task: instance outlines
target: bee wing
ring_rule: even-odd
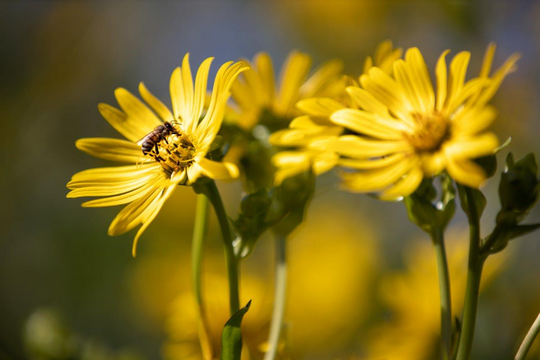
[[[148,134],[144,136],[144,137],[137,141],[137,145],[142,146],[142,145],[148,138],[151,134]]]

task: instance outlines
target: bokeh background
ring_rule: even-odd
[[[293,48],[310,53],[316,65],[335,56],[344,59],[347,74],[359,74],[365,56],[372,54],[378,43],[389,38],[399,47],[419,46],[431,69],[444,49],[473,51],[470,74],[477,73],[488,42],[498,42],[495,67],[515,51],[523,55],[517,72],[508,77],[494,100],[500,115],[493,129],[503,140],[512,135],[510,150],[520,157],[532,151],[540,155],[540,1],[354,1],[334,0],[232,1],[26,1],[0,2],[0,98],[2,167],[0,173],[0,359],[23,359],[40,350],[44,359],[67,359],[82,347],[85,359],[117,359],[198,358],[189,273],[189,256],[195,197],[190,188],[177,192],[141,239],[138,258],[131,258],[132,233],[115,238],[107,237],[107,227],[119,208],[82,209],[78,200],[66,200],[66,184],[74,172],[108,164],[75,150],[74,141],[82,137],[120,137],[97,112],[98,102],[116,103],[112,91],[121,86],[135,92],[141,80],[160,98],[168,102],[168,77],[187,51],[195,64],[212,55],[219,63],[268,51],[279,65]],[[438,288],[429,238],[408,222],[403,204],[379,202],[368,197],[340,192],[333,173],[320,178],[305,224],[290,238],[290,274],[287,335],[291,345],[282,352],[293,358],[320,359],[433,359],[438,340]],[[490,259],[481,302],[473,359],[510,359],[540,308],[540,239],[534,234],[511,243],[504,255]],[[273,246],[270,236],[264,236],[243,269],[243,299],[254,298],[252,310],[246,317],[246,342],[254,356],[263,349],[271,311]],[[216,224],[212,221],[205,265],[206,292],[219,330],[227,311],[222,249]],[[456,310],[465,284],[465,217],[456,215],[448,240]],[[483,219],[484,233],[489,233],[497,210],[497,175],[485,188],[490,203]],[[219,184],[231,215],[236,211],[241,190],[237,183]],[[540,220],[538,209],[530,215],[530,221]]]

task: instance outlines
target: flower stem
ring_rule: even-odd
[[[286,237],[275,233],[275,251],[276,255],[275,272],[275,283],[274,306],[268,342],[269,344],[269,350],[265,355],[264,360],[273,360],[276,356],[283,324],[286,296],[287,273],[286,254]]]
[[[474,195],[471,188],[465,186],[465,193],[469,210],[468,214],[470,242],[467,279],[462,328],[457,355],[457,360],[468,360],[471,352],[474,336],[481,278],[484,261],[485,258],[480,256],[480,229],[478,209],[477,209]]]
[[[210,180],[206,185],[207,195],[214,208],[221,230],[224,243],[225,255],[229,287],[229,299],[230,315],[232,316],[240,310],[239,297],[239,278],[240,274],[239,267],[239,262],[234,252],[233,241],[229,220],[227,215],[218,189],[213,180]]]
[[[194,230],[192,240],[192,256],[191,263],[193,291],[195,295],[198,313],[198,327],[200,343],[204,359],[213,359],[209,326],[203,299],[201,275],[202,269],[203,250],[208,227],[208,218],[209,202],[207,197],[201,193],[197,197],[196,213],[195,217]]]
[[[529,330],[522,343],[515,357],[515,360],[524,360],[532,345],[536,337],[540,332],[540,313]]]
[[[443,229],[439,228],[434,230],[432,234],[432,238],[435,250],[437,262],[438,270],[440,294],[441,314],[441,338],[443,353],[444,354],[443,358],[447,359],[449,357],[451,349],[452,329],[451,291],[450,280],[446,252],[444,242],[444,238]]]

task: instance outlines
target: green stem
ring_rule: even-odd
[[[274,306],[268,342],[269,344],[269,350],[265,355],[264,360],[273,360],[276,356],[283,324],[286,296],[287,273],[286,256],[286,237],[275,233],[276,240],[275,243],[276,260],[275,267],[275,283]]]
[[[451,349],[452,329],[451,291],[450,283],[450,279],[444,241],[443,229],[437,229],[433,231],[432,238],[435,250],[438,268],[440,294],[441,314],[441,339],[443,352],[445,360],[449,357]]]
[[[210,337],[210,333],[202,293],[202,282],[201,278],[203,254],[204,245],[208,227],[208,218],[209,202],[207,197],[200,193],[197,197],[197,201],[194,228],[192,240],[192,281],[193,291],[195,295],[198,313],[198,327],[200,343],[204,359],[212,359],[212,349]]]
[[[468,360],[471,352],[474,336],[481,278],[483,266],[485,258],[480,256],[480,228],[478,210],[476,207],[475,197],[471,188],[465,186],[465,191],[469,212],[468,216],[469,220],[469,230],[470,240],[467,281],[464,308],[462,330],[457,355],[457,360]]]
[[[536,337],[540,332],[540,314],[539,314],[524,339],[516,355],[515,360],[524,360],[532,345]]]
[[[229,222],[219,191],[216,186],[214,181],[210,180],[206,185],[207,194],[214,208],[221,230],[224,243],[225,255],[229,287],[229,297],[230,315],[232,316],[240,309],[239,298],[239,278],[240,274],[239,267],[239,262],[234,251],[232,234]]]

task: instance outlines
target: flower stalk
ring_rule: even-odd
[[[540,332],[540,313],[529,330],[524,339],[515,357],[515,360],[524,360],[532,345],[535,339]]]
[[[268,341],[269,345],[269,349],[265,355],[264,360],[273,360],[276,356],[283,326],[286,298],[287,275],[286,252],[286,237],[275,232],[275,251],[276,255],[275,272],[275,283],[274,306]]]
[[[473,191],[470,187],[465,187],[465,195],[468,207],[468,213],[470,241],[467,282],[464,307],[462,331],[460,337],[459,345],[457,355],[457,360],[468,360],[471,352],[474,336],[481,278],[485,257],[480,256],[480,233],[479,212]]]
[[[451,350],[452,328],[451,292],[449,271],[444,241],[444,236],[443,229],[439,227],[432,232],[432,239],[436,255],[438,270],[440,293],[441,315],[441,339],[443,354],[444,354],[443,358],[448,359]]]
[[[230,315],[232,316],[240,310],[239,295],[239,280],[240,274],[239,265],[239,261],[235,254],[233,243],[233,239],[229,219],[227,215],[218,189],[214,181],[210,179],[205,185],[206,194],[213,206],[220,226],[224,243],[226,265],[228,278],[229,292],[229,299]]]
[[[198,329],[201,348],[204,359],[213,359],[209,327],[202,292],[202,281],[201,277],[202,269],[203,253],[208,226],[208,221],[209,199],[204,195],[199,193],[197,200],[194,228],[192,240],[192,261],[191,265],[192,275],[192,284],[197,306],[198,318]]]

